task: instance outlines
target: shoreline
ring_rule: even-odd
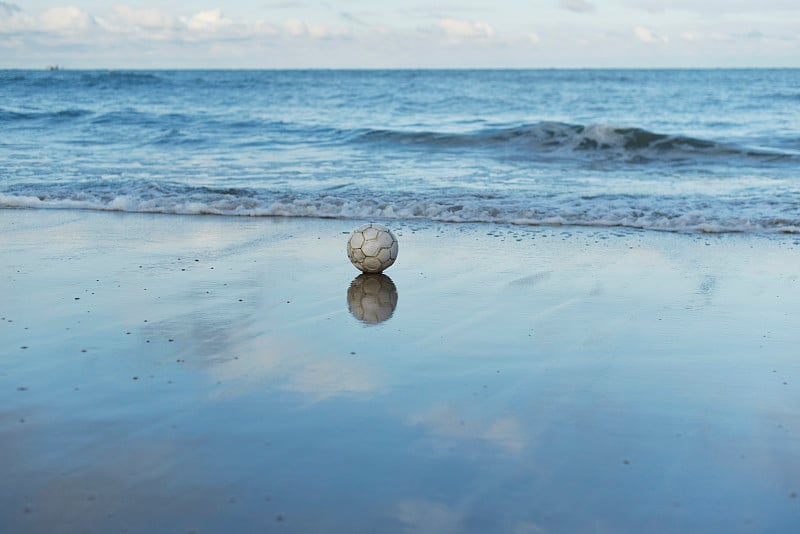
[[[601,224],[585,224],[566,222],[529,222],[474,220],[451,220],[424,218],[403,218],[395,219],[377,216],[371,218],[355,217],[343,217],[336,215],[322,215],[312,216],[288,214],[256,213],[229,213],[209,211],[193,212],[183,212],[156,210],[129,211],[125,209],[65,206],[36,206],[27,203],[28,197],[17,197],[22,199],[18,204],[1,206],[0,211],[26,211],[41,212],[56,211],[126,215],[136,216],[197,217],[217,217],[235,219],[264,219],[308,221],[338,221],[355,224],[365,220],[374,220],[390,226],[425,227],[433,225],[456,226],[483,226],[508,230],[518,228],[534,231],[561,230],[590,231],[648,232],[689,236],[742,236],[758,238],[785,237],[793,236],[798,238],[793,244],[800,244],[800,229],[792,226],[768,230],[738,229],[714,229],[710,226],[704,227],[671,228],[617,223]]]
[[[0,210],[0,318],[0,476],[0,530],[32,532],[67,531],[325,531],[506,532],[767,531],[789,531],[800,522],[800,369],[796,312],[800,297],[800,247],[796,238],[781,234],[682,234],[618,228],[535,227],[414,221],[389,222],[401,245],[397,263],[385,273],[393,285],[354,288],[358,273],[345,257],[345,240],[359,220],[194,216],[59,210]],[[359,316],[365,305],[382,313]]]

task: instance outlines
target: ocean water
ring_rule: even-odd
[[[0,208],[50,208],[238,216],[320,217],[386,221],[416,219],[465,223],[623,227],[680,232],[800,233],[800,70],[764,70],[252,71],[0,71]]]

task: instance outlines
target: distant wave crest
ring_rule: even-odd
[[[123,130],[139,144],[162,146],[188,146],[199,145],[235,149],[251,146],[281,148],[289,142],[312,146],[338,146],[368,149],[379,147],[386,150],[440,152],[444,151],[477,153],[492,158],[561,163],[567,161],[578,163],[613,162],[627,164],[683,164],[727,162],[732,158],[758,164],[771,163],[800,163],[800,150],[782,140],[777,146],[753,147],[681,134],[661,133],[639,127],[604,124],[574,124],[552,121],[494,126],[468,131],[442,131],[419,129],[340,128],[317,123],[290,122],[263,117],[226,119],[203,113],[165,113],[130,107],[96,113],[79,107],[43,112],[0,108],[0,124],[38,121],[38,125],[72,128],[74,123],[83,123],[80,127],[93,132],[95,127]],[[145,73],[113,73],[88,73],[83,75],[92,80],[118,77],[149,82],[159,77]],[[102,138],[93,141],[102,145]]]
[[[33,111],[18,111],[8,110],[0,108],[0,124],[7,122],[16,122],[38,120],[64,121],[87,116],[92,114],[92,112],[84,109],[76,108],[67,108],[62,110],[45,112]]]
[[[429,131],[373,130],[361,133],[357,139],[363,142],[395,143],[410,147],[445,149],[457,149],[464,148],[498,150],[511,157],[564,156],[597,159],[621,159],[636,163],[645,163],[651,160],[711,158],[735,156],[765,160],[799,159],[800,155],[776,150],[755,149],[683,135],[657,133],[641,128],[600,124],[584,125],[555,122],[540,122],[532,124],[487,128],[465,133],[453,133]]]

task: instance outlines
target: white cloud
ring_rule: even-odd
[[[40,29],[46,32],[61,33],[78,33],[86,31],[95,24],[93,17],[87,13],[75,7],[58,7],[47,10],[41,15],[40,22]]]
[[[800,3],[795,0],[705,0],[701,1],[693,0],[671,0],[667,2],[663,0],[626,0],[625,5],[652,13],[661,13],[669,11],[676,11],[689,12],[718,17],[734,13],[766,13],[795,12],[800,10]]]
[[[667,38],[659,35],[650,30],[642,26],[638,26],[634,29],[634,33],[638,40],[645,43],[651,44],[660,43],[664,43],[669,42]]]
[[[347,38],[352,36],[352,32],[348,28],[344,28],[325,24],[311,23],[298,19],[294,18],[288,20],[284,23],[284,27],[288,34],[295,37],[309,37],[313,39],[324,39]]]
[[[289,34],[293,36],[302,36],[307,34],[307,26],[302,20],[298,19],[290,19],[284,22],[284,26]]]
[[[528,33],[526,36],[528,40],[532,45],[536,45],[540,43],[540,38],[537,33]]]
[[[0,15],[5,12],[7,16],[0,16],[0,32],[26,34],[29,40],[40,42],[47,37],[49,44],[56,45],[59,36],[68,37],[73,44],[79,38],[91,45],[116,39],[154,40],[159,41],[167,40],[196,42],[201,39],[208,39],[210,44],[215,39],[242,39],[275,35],[280,32],[276,26],[262,20],[246,20],[226,17],[220,9],[202,11],[186,16],[176,17],[157,9],[134,9],[126,5],[115,6],[110,12],[102,16],[94,16],[75,7],[59,7],[50,9],[35,15],[30,15],[10,5],[0,4]],[[314,35],[320,32],[319,28],[313,26],[307,34]]]
[[[0,34],[9,34],[28,31],[34,31],[37,27],[36,21],[31,17],[26,14],[15,4],[0,2]]]
[[[167,28],[173,28],[177,22],[175,18],[156,9],[135,10],[125,5],[114,6],[113,12],[115,17],[119,22],[129,26],[160,29]]]
[[[181,20],[189,30],[209,31],[214,32],[231,26],[233,21],[225,17],[220,9],[199,12],[189,17],[182,17]]]
[[[582,13],[595,11],[595,6],[585,0],[559,0],[559,6],[560,8],[574,12],[582,12]]]
[[[156,9],[135,10],[125,5],[115,6],[107,17],[95,17],[97,24],[106,32],[110,34],[128,34],[140,39],[162,40],[176,37],[176,32],[180,30],[180,24],[177,18]]]
[[[299,1],[280,1],[276,2],[271,2],[262,5],[266,9],[277,9],[281,10],[286,9],[301,9],[309,6],[309,4],[305,2]]]
[[[457,41],[464,39],[489,39],[495,35],[495,31],[493,27],[487,23],[448,18],[441,18],[437,24],[438,28],[450,39]]]

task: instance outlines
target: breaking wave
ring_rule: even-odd
[[[264,146],[283,147],[288,142],[313,147],[347,147],[359,150],[379,149],[406,153],[418,151],[480,154],[487,157],[522,161],[592,163],[600,161],[628,164],[697,164],[725,162],[735,159],[755,164],[800,162],[800,148],[783,138],[769,140],[771,146],[750,146],[682,134],[660,133],[639,127],[602,124],[583,125],[549,121],[487,127],[469,131],[442,131],[419,129],[342,128],[315,122],[292,122],[264,117],[233,117],[229,119],[203,113],[164,113],[132,107],[95,111],[75,107],[44,112],[0,108],[0,123],[67,128],[68,135],[83,131],[85,143],[103,144],[104,129],[114,136],[124,130],[137,145],[186,146],[186,135],[206,147],[236,149],[255,138]],[[136,79],[150,80],[151,74],[118,74]],[[84,75],[91,77],[102,76],[94,73]]]
[[[627,160],[631,162],[645,163],[652,160],[662,161],[667,160],[731,157],[754,158],[764,161],[772,160],[779,161],[800,159],[800,153],[783,151],[776,149],[751,148],[730,143],[718,142],[685,135],[656,133],[642,128],[599,124],[593,125],[584,125],[555,122],[542,122],[512,126],[488,128],[466,133],[453,133],[428,131],[371,130],[362,133],[356,138],[362,142],[392,143],[410,147],[441,149],[492,149],[505,151],[507,155],[530,156],[544,155]]]
[[[254,188],[224,188],[160,182],[132,181],[124,184],[96,181],[77,184],[20,184],[0,193],[0,208],[30,208],[75,209],[143,213],[269,217],[298,217],[352,219],[423,220],[456,223],[487,223],[544,226],[620,227],[678,232],[728,233],[737,232],[772,233],[800,233],[800,194],[785,198],[781,207],[756,198],[716,201],[710,207],[707,195],[681,196],[618,194],[580,196],[557,194],[544,196],[494,195],[466,192],[422,198],[411,193],[391,192],[378,195],[366,191],[288,192]]]

